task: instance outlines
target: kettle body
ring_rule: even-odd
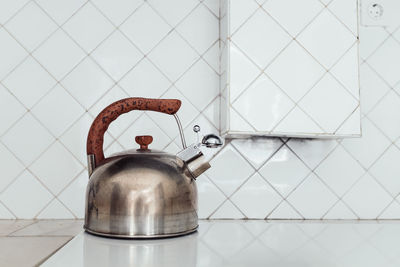
[[[181,124],[175,113],[180,109],[181,101],[174,99],[162,99],[128,98],[114,102],[103,110],[95,119],[89,131],[87,142],[87,154],[88,160],[89,182],[87,186],[84,229],[90,233],[103,236],[123,238],[154,238],[175,236],[195,232],[198,226],[197,203],[197,191],[195,179],[211,166],[204,160],[204,156],[199,148],[200,144],[194,144],[188,147],[186,145]],[[160,151],[152,150],[148,148],[154,138],[150,136],[138,136],[134,139],[141,146],[137,149],[121,152],[105,159],[103,149],[104,135],[110,124],[120,115],[133,110],[146,110],[159,112],[175,116],[179,128],[183,149],[178,155],[173,155]]]
[[[195,180],[185,170],[184,164],[176,156],[161,152],[145,151],[131,151],[124,155],[111,157],[108,162],[95,169],[89,181],[86,194],[87,201],[86,206],[85,229],[89,232],[106,236],[143,238],[172,236],[190,233],[197,229],[197,190]]]

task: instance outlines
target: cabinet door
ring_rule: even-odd
[[[334,0],[325,5],[317,0],[269,0],[260,5],[264,1],[244,0],[221,0],[221,49],[220,53],[222,77],[221,81],[221,117],[222,133],[229,136],[260,135],[306,137],[357,137],[361,135],[359,90],[358,25],[358,0]]]

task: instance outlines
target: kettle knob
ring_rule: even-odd
[[[140,145],[140,149],[142,150],[146,150],[148,149],[148,145],[152,143],[153,139],[153,137],[148,135],[144,135],[146,136],[136,136],[135,139],[136,143]]]

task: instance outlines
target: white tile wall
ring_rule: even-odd
[[[112,2],[100,0],[86,1],[81,0],[67,1],[28,0],[24,1],[1,1],[0,6],[0,62],[0,110],[2,123],[0,127],[0,156],[3,172],[0,181],[0,218],[83,218],[84,192],[87,183],[85,141],[90,124],[99,111],[114,100],[131,96],[178,98],[183,100],[181,118],[191,140],[196,137],[189,130],[195,122],[201,124],[204,131],[218,133],[219,85],[219,29],[219,1],[180,0],[170,1],[117,0]],[[137,146],[133,138],[139,134],[151,134],[155,136],[153,147],[174,152],[178,151],[180,145],[177,128],[173,119],[159,114],[135,112],[121,118],[111,126],[106,138],[106,154]]]
[[[334,0],[326,4],[317,0],[271,0],[258,2],[245,0],[223,0],[221,20],[221,72],[224,76],[221,87],[226,90],[221,108],[223,122],[222,134],[232,137],[242,137],[248,135],[306,137],[316,138],[323,137],[359,137],[361,133],[359,106],[360,102],[357,12],[357,0]]]
[[[219,81],[227,78],[219,75],[218,50],[218,26],[219,8],[216,0],[192,0],[156,1],[113,1],[112,5],[106,1],[67,1],[2,1],[0,11],[0,62],[0,111],[2,123],[0,127],[0,218],[83,218],[84,193],[87,182],[85,147],[87,131],[94,116],[105,106],[115,100],[129,96],[176,97],[184,100],[180,115],[185,127],[187,138],[192,141],[196,138],[191,132],[192,125],[199,122],[204,132],[219,132]],[[274,138],[231,140],[212,161],[213,168],[198,179],[200,218],[260,218],[387,219],[400,218],[400,189],[398,163],[400,152],[400,71],[400,28],[360,28],[361,86],[363,137],[358,139],[332,140],[309,140]],[[173,152],[179,151],[180,144],[174,119],[162,114],[134,112],[123,116],[111,126],[106,138],[106,154],[135,146],[134,139],[136,134],[151,134],[156,138],[153,147]],[[345,17],[344,1],[334,0],[329,4]],[[104,27],[95,27],[83,14],[92,14],[99,25],[109,25]],[[297,24],[289,20],[281,21],[291,26],[295,32]],[[244,16],[251,11],[244,9],[235,16]],[[148,32],[137,26],[142,24],[151,27]],[[153,25],[145,20],[150,18],[158,22]],[[260,1],[253,1],[256,9]]]

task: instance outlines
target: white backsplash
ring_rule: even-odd
[[[203,133],[218,132],[219,124],[219,1],[215,0],[158,0],[112,1],[98,0],[86,1],[22,0],[0,2],[0,110],[2,122],[0,126],[0,158],[2,169],[0,184],[0,218],[82,218],[84,211],[84,193],[87,182],[85,143],[90,123],[100,110],[114,100],[130,96],[180,98],[184,103],[179,113],[185,127],[188,143],[196,139],[190,128],[195,124],[201,125]],[[400,163],[400,31],[396,28],[370,28],[360,27],[362,138],[335,140],[307,140],[274,138],[233,140],[226,145],[212,161],[212,169],[197,180],[199,192],[199,217],[204,218],[264,218],[385,219],[400,218]],[[154,136],[152,147],[177,153],[180,146],[177,128],[172,117],[163,114],[132,112],[119,118],[110,128],[106,137],[106,154],[135,147],[134,137],[139,134],[150,134]],[[324,4],[340,4],[346,0],[320,1]]]
[[[325,137],[359,137],[361,133],[359,70],[359,59],[358,0],[331,1],[328,5],[316,0],[293,1],[289,0],[269,0],[260,5],[256,1],[242,0],[222,0],[220,13],[221,65],[222,80],[221,85],[222,98],[221,113],[222,133],[229,136],[240,137],[248,135],[279,136],[320,138]]]

